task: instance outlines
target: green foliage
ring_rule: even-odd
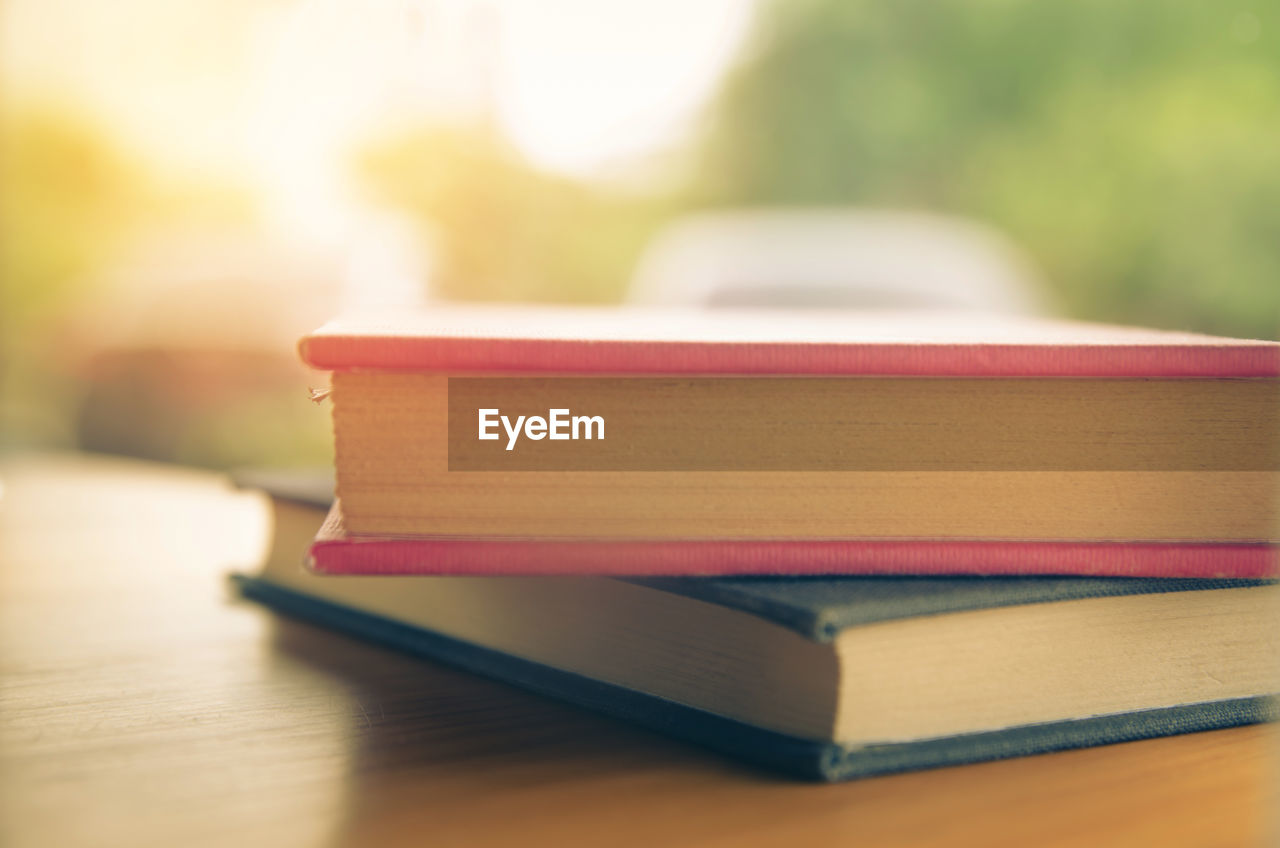
[[[481,130],[426,129],[394,140],[368,152],[362,162],[363,170],[378,197],[410,212],[430,226],[437,251],[434,286],[440,296],[473,300],[612,301],[621,298],[630,268],[662,214],[658,204],[634,198],[616,197],[578,182],[538,172],[526,163],[498,137]]]
[[[62,448],[78,443],[91,448],[111,434],[94,432],[95,424],[82,416],[86,392],[95,390],[83,380],[83,339],[67,338],[67,309],[111,268],[111,261],[130,238],[157,224],[192,220],[233,220],[247,216],[245,199],[233,188],[184,185],[162,191],[155,173],[119,147],[80,110],[43,102],[6,103],[0,126],[0,447],[39,445]],[[156,451],[165,443],[157,424],[166,420],[160,404],[154,416],[139,407],[115,423],[138,444],[150,437]],[[147,455],[141,446],[132,452]]]
[[[65,299],[81,275],[104,257],[119,236],[129,217],[121,212],[136,198],[138,176],[112,146],[88,125],[62,112],[49,109],[10,111],[0,123],[0,311],[4,326],[0,328],[0,338],[9,337]]]
[[[73,441],[69,411],[78,387],[54,363],[63,341],[49,329],[89,271],[105,258],[128,223],[124,212],[137,190],[136,175],[112,146],[88,124],[68,112],[46,107],[9,107],[0,118],[0,445],[33,443],[63,445]]]
[[[873,204],[937,209],[989,220],[1025,244],[1047,269],[1070,312],[1083,316],[1274,338],[1280,322],[1280,3],[1151,3],[1123,0],[1042,3],[1034,0],[910,0],[888,3],[859,0],[802,0],[769,7],[760,22],[757,40],[716,104],[692,195],[698,204]]]

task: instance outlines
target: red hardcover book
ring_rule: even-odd
[[[1058,574],[1255,577],[1276,573],[1280,478],[1280,343],[1073,323],[952,314],[788,313],[634,309],[453,307],[433,311],[360,317],[332,323],[301,341],[302,357],[314,368],[331,370],[340,512],[312,549],[316,570],[336,573],[889,574]]]

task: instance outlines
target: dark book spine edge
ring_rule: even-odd
[[[1033,576],[996,578],[957,575],[939,578],[910,576],[889,578],[869,577],[854,578],[865,581],[921,581],[927,584],[944,581],[951,586],[967,584],[980,588],[987,580],[995,580],[1006,589],[982,595],[980,603],[960,592],[937,592],[920,599],[890,604],[798,603],[754,590],[740,578],[725,580],[680,578],[617,578],[624,581],[745,612],[793,630],[814,641],[828,642],[850,627],[914,617],[993,608],[1141,594],[1155,594],[1255,587],[1280,582],[1275,580],[1216,578],[1106,578]],[[812,577],[767,578],[770,584],[807,582]],[[1020,585],[1009,587],[1011,579]]]
[[[1147,739],[1273,721],[1280,717],[1276,697],[1256,696],[1019,727],[996,731],[899,744],[875,745],[829,751],[821,767],[825,779],[835,781],[867,776],[1001,759]]]

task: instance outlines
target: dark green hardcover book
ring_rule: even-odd
[[[622,580],[585,577],[337,577],[312,575],[301,566],[308,541],[323,520],[331,489],[328,478],[242,475],[241,484],[270,489],[278,527],[272,557],[259,575],[235,577],[243,595],[287,613],[419,656],[436,659],[649,727],[760,764],[805,777],[835,780],[1045,752],[1258,722],[1274,717],[1277,659],[1274,623],[1277,587],[1262,581],[1059,578],[778,578]]]

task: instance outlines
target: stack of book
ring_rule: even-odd
[[[769,766],[831,780],[1241,724],[1270,717],[1280,655],[1274,628],[1280,499],[1280,344],[1092,325],[939,314],[786,313],[457,307],[334,322],[301,341],[304,361],[331,374],[337,486],[331,476],[261,475],[244,480],[273,494],[276,549],[260,575],[239,578],[244,594],[288,612],[648,725]]]

